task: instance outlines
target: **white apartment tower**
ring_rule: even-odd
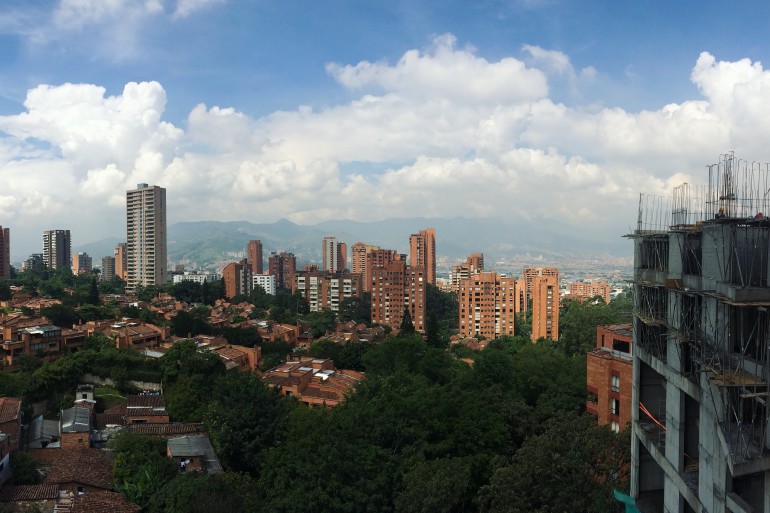
[[[133,291],[139,286],[161,285],[167,282],[167,239],[166,216],[166,189],[158,186],[153,186],[143,183],[138,185],[136,189],[127,191],[126,196],[127,209],[126,213],[127,227],[126,252],[127,266],[127,291]]]

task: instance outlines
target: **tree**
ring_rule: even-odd
[[[612,494],[613,488],[624,488],[630,459],[630,445],[626,441],[627,435],[617,435],[604,426],[597,426],[595,418],[588,416],[563,415],[548,422],[544,434],[528,438],[514,456],[511,464],[496,470],[489,484],[481,492],[481,511],[485,513],[540,513],[562,511],[617,512],[619,507]]]
[[[617,323],[625,320],[621,312],[610,307],[599,297],[597,301],[566,300],[562,302],[559,321],[559,339],[558,343],[566,354],[583,354],[595,347],[596,335],[596,327],[600,325]]]
[[[310,325],[310,333],[313,338],[318,338],[335,329],[337,324],[335,313],[329,309],[325,309],[318,312],[312,312],[304,316],[304,320]]]
[[[11,465],[13,480],[13,484],[18,485],[31,485],[38,484],[42,481],[42,477],[37,469],[37,462],[29,453],[25,451],[18,450],[11,453]]]
[[[368,325],[371,323],[371,293],[365,292],[359,297],[354,296],[346,298],[340,303],[338,315],[339,321],[343,323],[351,321]]]
[[[41,314],[49,319],[52,324],[64,328],[71,328],[78,320],[77,314],[74,308],[70,306],[62,304],[55,304],[41,309]]]
[[[203,302],[202,291],[203,285],[194,281],[188,280],[184,280],[180,282],[173,284],[172,290],[172,294],[175,299],[188,303],[192,303]]]
[[[256,483],[247,475],[230,472],[225,472],[211,475],[201,474],[188,474],[180,476],[166,484],[152,499],[148,509],[150,513],[204,513],[219,511],[236,513],[257,511],[259,504],[258,492]]]
[[[468,461],[462,458],[443,458],[419,463],[403,476],[404,489],[397,496],[395,502],[395,512],[400,513],[450,513],[456,511],[461,511],[470,494],[471,469]]]
[[[411,316],[409,309],[405,307],[401,323],[399,329],[399,335],[409,335],[415,333],[415,328]]]
[[[97,283],[97,277],[94,273],[91,277],[88,294],[85,300],[85,303],[98,306],[100,304],[100,300],[98,288]]]
[[[12,297],[12,292],[10,287],[10,283],[4,279],[0,279],[0,301],[10,300]]]
[[[177,475],[176,465],[165,455],[166,443],[165,439],[156,439],[128,432],[122,430],[110,443],[115,452],[113,472],[113,481],[115,488],[122,492],[127,499],[143,507],[147,506],[153,496]]]
[[[432,311],[427,315],[425,335],[427,344],[432,347],[441,348],[446,348],[448,345],[447,341],[442,338],[439,332],[438,320],[436,316]]]

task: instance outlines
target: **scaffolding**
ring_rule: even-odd
[[[767,377],[770,373],[770,329],[768,269],[770,265],[770,223],[763,213],[770,211],[770,165],[737,159],[733,153],[721,154],[717,163],[708,166],[709,184],[702,187],[685,184],[675,188],[671,197],[640,195],[637,228],[630,237],[638,239],[635,245],[637,253],[635,327],[637,344],[652,356],[666,363],[669,345],[674,343],[681,373],[697,385],[704,373],[713,390],[712,399],[734,463],[768,456],[768,412],[766,403],[770,390]],[[668,246],[675,240],[679,245],[676,251]],[[667,274],[655,275],[645,271],[659,271]],[[669,262],[671,255],[682,260]]]

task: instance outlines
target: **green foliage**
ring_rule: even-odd
[[[410,312],[408,308],[404,308],[404,311],[399,329],[399,334],[405,336],[411,335],[416,331],[412,320]]]
[[[463,506],[468,500],[470,493],[471,468],[468,460],[464,458],[442,458],[436,460],[420,462],[404,475],[403,480],[404,489],[396,496],[395,509],[396,513],[450,513],[456,511],[461,511]]]
[[[183,475],[169,482],[158,493],[153,496],[148,509],[149,513],[207,513],[217,511],[232,513],[242,513],[258,511],[259,500],[256,484],[248,475],[228,472],[213,475],[199,474],[189,474]]]
[[[345,298],[340,304],[338,314],[339,321],[342,323],[353,321],[370,325],[371,321],[371,293],[365,292],[359,297],[353,297]]]
[[[0,279],[0,301],[10,300],[12,297],[12,293],[9,281],[4,279]]]
[[[97,277],[95,274],[91,276],[88,295],[85,299],[85,303],[93,305],[100,305],[100,300],[99,293],[97,283]]]
[[[159,359],[163,373],[164,393],[166,401],[166,406],[170,416],[177,421],[190,422],[200,422],[208,409],[213,381],[225,374],[225,367],[221,360],[216,354],[209,352],[199,352],[194,341],[190,340],[184,340],[177,343]]]
[[[41,314],[49,319],[53,325],[65,328],[71,328],[78,320],[78,315],[73,307],[65,304],[55,304],[41,309]]]
[[[481,511],[500,513],[542,513],[558,511],[616,512],[620,510],[619,504],[613,499],[612,489],[622,487],[626,478],[625,470],[629,462],[626,437],[614,434],[606,427],[598,427],[594,418],[587,416],[564,415],[549,421],[543,434],[529,438],[516,453],[510,465],[499,468],[481,494]]]
[[[171,320],[171,330],[174,335],[180,337],[185,337],[211,333],[211,328],[208,322],[208,309],[194,309],[190,311],[182,310],[177,313]]]
[[[337,325],[335,313],[331,309],[326,309],[318,312],[310,312],[304,316],[304,321],[310,325],[310,333],[313,338],[318,338],[330,332],[333,332]]]
[[[433,314],[436,319],[438,330],[441,334],[442,339],[448,340],[449,336],[456,333],[458,329],[459,315],[459,304],[456,292],[446,292],[431,284],[426,284],[426,311],[428,315]]]
[[[38,484],[42,481],[42,477],[37,469],[37,461],[27,452],[18,450],[11,453],[10,461],[13,478],[13,484],[18,485],[31,485]]]
[[[144,507],[148,505],[153,496],[159,492],[163,487],[177,475],[176,465],[165,455],[166,445],[166,439],[156,439],[123,431],[114,438],[110,443],[115,453],[113,473],[113,485],[130,501]]]
[[[177,300],[192,304],[193,303],[203,302],[202,288],[202,284],[189,280],[184,280],[180,282],[172,285],[171,295]]]
[[[612,324],[623,322],[631,322],[623,317],[622,301],[616,306],[610,307],[599,298],[596,302],[592,301],[566,300],[562,302],[559,321],[559,339],[558,343],[566,354],[584,354],[595,347],[596,339],[596,329],[597,325]]]
[[[216,387],[213,400],[209,397],[210,407],[205,418],[205,423],[213,444],[222,463],[232,470],[247,472],[257,476],[262,468],[265,451],[276,444],[281,440],[285,421],[294,404],[279,395],[277,391],[269,388],[263,384],[259,377],[251,373],[230,373],[221,380]]]

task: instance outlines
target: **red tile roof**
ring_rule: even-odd
[[[59,491],[59,486],[55,484],[44,485],[25,485],[7,486],[0,490],[0,502],[31,501],[57,499]]]
[[[179,435],[205,432],[205,427],[201,424],[190,423],[184,424],[147,423],[145,424],[133,424],[126,426],[126,429],[131,432],[145,435],[166,436],[175,436]]]
[[[121,493],[106,491],[98,491],[94,492],[88,492],[82,495],[75,495],[71,513],[138,513],[142,508],[138,505],[127,501]]]
[[[74,448],[72,449],[51,449],[59,453],[44,481],[45,484],[77,483],[111,490],[113,463],[102,450],[89,448]]]

